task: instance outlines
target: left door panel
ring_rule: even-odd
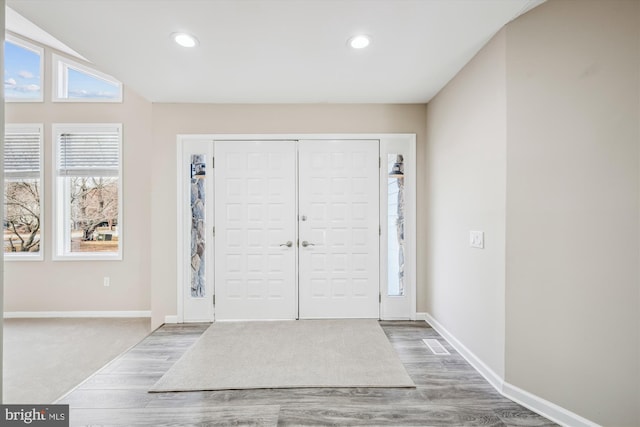
[[[297,318],[296,261],[296,146],[294,141],[215,141],[215,192],[216,196],[215,213],[215,262],[216,320],[293,319]]]

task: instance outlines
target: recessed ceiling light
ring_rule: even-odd
[[[370,39],[368,36],[364,35],[358,35],[349,39],[348,42],[349,46],[350,46],[355,49],[362,49],[367,47],[370,43]]]
[[[185,33],[174,33],[173,32],[172,37],[176,43],[183,47],[194,47],[198,45],[198,40],[193,36],[189,34]]]

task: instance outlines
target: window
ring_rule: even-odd
[[[5,129],[4,160],[4,251],[6,260],[13,260],[42,259],[42,246],[41,242],[42,228],[41,214],[42,210],[42,195],[41,190],[42,126],[34,124],[17,125],[13,124],[7,124]]]
[[[4,46],[5,50],[5,74],[4,78],[5,100],[11,102],[43,102],[42,80],[43,70],[43,49],[20,39],[7,34]]]
[[[403,296],[405,292],[405,207],[404,158],[402,154],[387,154],[387,170],[388,174],[387,183],[387,224],[388,228],[387,233],[387,246],[388,256],[387,279],[388,287],[387,292],[388,296]]]
[[[55,249],[54,259],[121,259],[122,249],[121,157],[122,129],[121,124],[54,124],[53,134],[55,139]]]
[[[53,96],[53,101],[58,102],[122,102],[122,83],[110,76],[87,66],[63,57],[53,54],[53,87],[54,91]]]

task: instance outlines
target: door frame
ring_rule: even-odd
[[[387,154],[400,152],[405,155],[405,196],[406,212],[405,216],[406,234],[405,276],[407,283],[405,295],[389,297],[386,292],[387,274],[387,254],[386,250],[387,234],[386,220],[387,210],[386,206],[388,173],[386,167],[380,167],[379,172],[380,194],[380,226],[381,230],[380,247],[380,319],[391,320],[399,319],[416,320],[416,284],[417,280],[416,267],[417,206],[416,201],[417,174],[416,163],[416,135],[401,133],[331,134],[309,134],[299,133],[295,134],[177,134],[176,167],[177,259],[176,295],[177,299],[176,310],[178,323],[197,321],[215,321],[214,294],[209,293],[206,300],[211,309],[206,311],[205,318],[185,320],[184,303],[184,285],[190,282],[190,263],[186,262],[187,249],[190,245],[190,234],[184,231],[188,213],[184,205],[187,196],[185,178],[187,171],[186,156],[190,151],[189,144],[206,142],[211,143],[211,153],[216,140],[235,140],[239,141],[254,140],[281,140],[373,139],[380,140],[380,159],[386,159]],[[213,226],[208,226],[208,238],[213,238]]]
[[[190,243],[191,235],[191,207],[189,203],[184,203],[186,198],[190,198],[191,190],[190,182],[187,178],[191,175],[190,158],[191,154],[202,154],[206,155],[205,208],[207,237],[213,238],[214,206],[213,207],[214,196],[213,185],[214,187],[213,171],[210,163],[213,157],[213,141],[208,137],[191,136],[185,139],[178,138],[177,167],[177,220],[177,238],[176,245],[178,261],[177,266],[177,296],[178,300],[177,313],[177,323],[190,322],[209,322],[214,320],[213,292],[206,292],[205,297],[193,302],[191,309],[195,312],[185,319],[184,307],[187,299],[187,286],[191,279],[191,263],[185,261],[191,257]],[[211,277],[214,271],[213,267],[214,261],[213,244],[208,244],[206,249],[205,266],[205,277]]]

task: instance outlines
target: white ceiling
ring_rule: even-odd
[[[63,43],[10,8],[6,6],[5,13],[5,27],[7,31],[23,36],[27,38],[45,45],[47,45],[67,54],[77,57],[86,61],[86,59]]]
[[[424,103],[431,99],[504,24],[545,0],[7,0],[8,6],[91,61],[101,70],[121,80],[150,101],[159,102],[255,103]],[[190,50],[179,47],[170,38],[171,32],[190,32],[200,40],[200,46]],[[347,38],[360,33],[370,34],[372,42],[369,48],[359,51],[348,48]]]

